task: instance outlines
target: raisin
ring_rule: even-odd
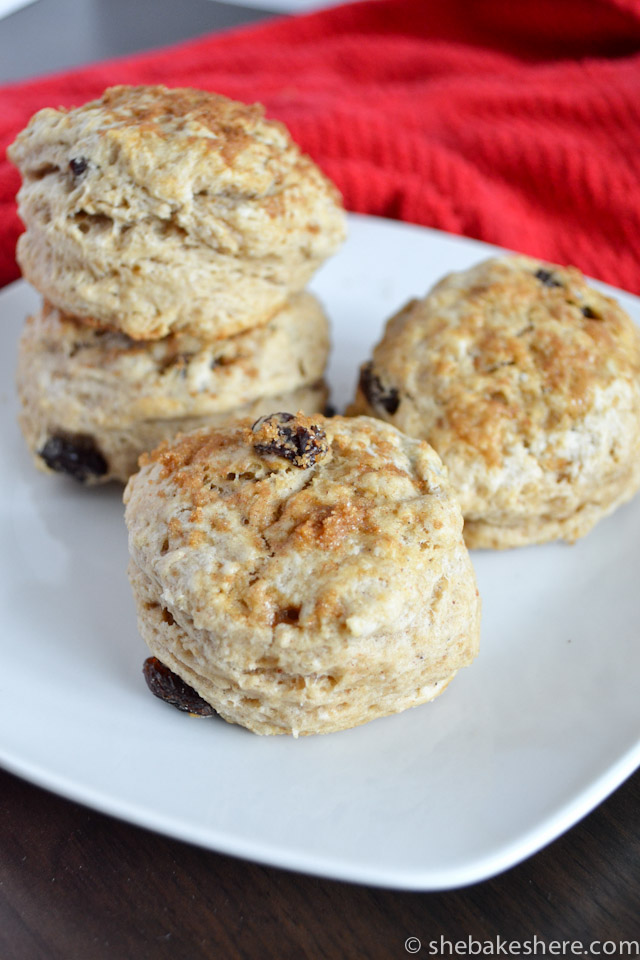
[[[299,622],[301,609],[299,606],[294,606],[279,610],[275,613],[273,621],[274,625],[278,625],[283,623],[289,625],[294,625]]]
[[[284,412],[279,412],[259,418],[253,425],[251,429],[254,436],[253,448],[261,455],[274,455],[288,459],[294,466],[305,469],[312,466],[328,452],[328,442],[324,430],[308,418]]]
[[[597,312],[587,305],[582,307],[581,310],[584,317],[588,319],[601,320],[602,318]]]
[[[76,158],[72,158],[69,163],[69,167],[74,176],[78,177],[85,173],[88,167],[88,160],[84,157],[80,157]]]
[[[51,470],[69,475],[83,484],[93,477],[100,477],[106,475],[109,465],[91,436],[82,434],[67,434],[60,432],[50,437],[38,454]]]
[[[213,716],[216,712],[210,704],[201,697],[192,687],[155,657],[145,659],[143,666],[143,674],[149,690],[156,696],[180,710],[198,716]]]
[[[388,413],[392,415],[396,412],[399,406],[400,402],[399,394],[396,388],[385,388],[377,375],[373,373],[373,363],[370,361],[362,366],[360,374],[359,386],[368,401],[372,407],[381,407]]]
[[[551,287],[561,287],[564,285],[555,278],[552,272],[542,268],[541,268],[536,271],[535,276],[544,286]]]

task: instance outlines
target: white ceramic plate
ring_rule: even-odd
[[[480,658],[435,702],[343,733],[311,738],[260,738],[221,721],[192,719],[149,695],[140,672],[146,649],[138,634],[126,575],[127,551],[119,489],[85,489],[64,478],[40,475],[33,467],[15,424],[16,403],[12,388],[17,336],[24,316],[37,297],[20,282],[0,293],[1,339],[0,583],[3,621],[0,636],[0,763],[29,780],[115,816],[216,850],[288,868],[364,883],[427,890],[465,885],[502,871],[558,836],[611,792],[640,762],[640,596],[636,582],[640,549],[640,497],[619,511],[573,548],[562,544],[473,555],[485,608]],[[415,227],[363,217],[351,217],[350,240],[313,283],[333,318],[334,349],[331,378],[339,408],[352,396],[358,363],[366,359],[386,317],[411,296],[420,295],[444,272],[467,267],[494,250],[482,244]],[[640,300],[618,294],[635,319],[640,318]]]

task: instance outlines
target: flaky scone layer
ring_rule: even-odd
[[[226,719],[260,733],[312,734],[350,727],[431,699],[478,652],[479,600],[472,567],[462,536],[462,518],[439,459],[430,448],[375,420],[294,416],[282,421],[282,431],[254,433],[249,420],[226,429],[198,431],[154,452],[127,486],[125,497],[131,559],[130,571],[141,633],[155,656],[197,690]],[[297,463],[294,449],[309,449]]]
[[[268,321],[292,294],[302,289],[318,266],[337,249],[345,236],[345,220],[338,192],[309,158],[302,154],[282,124],[265,119],[260,105],[248,106],[208,92],[157,86],[110,87],[100,99],[71,110],[47,108],[38,112],[9,149],[8,156],[19,168],[24,181],[18,196],[20,215],[27,228],[18,243],[18,257],[24,276],[60,310],[121,330],[136,339],[152,339],[184,329],[201,338],[226,336]]]
[[[445,277],[423,300],[413,301],[390,320],[370,362],[363,367],[352,414],[376,414],[412,436],[427,439],[441,455],[462,505],[467,543],[474,547],[507,547],[562,538],[572,541],[588,532],[599,519],[630,498],[640,485],[640,335],[618,303],[589,286],[579,271],[519,256],[490,259],[468,270]]]
[[[19,346],[17,384],[22,403],[38,413],[39,418],[73,431],[129,427],[141,421],[222,414],[263,397],[286,394],[323,378],[329,351],[329,323],[317,299],[306,291],[295,296],[268,324],[228,338],[203,342],[187,334],[173,334],[159,340],[136,341],[121,333],[94,328],[69,317],[45,302],[39,313],[27,319]]]
[[[310,414],[325,412],[330,392],[322,379],[278,394],[255,398],[237,407],[209,411],[206,415],[179,415],[136,420],[97,422],[83,412],[76,421],[64,420],[52,410],[48,410],[40,404],[25,403],[19,416],[20,427],[37,468],[46,473],[59,472],[70,476],[86,485],[103,484],[112,481],[124,483],[137,471],[139,458],[165,441],[171,440],[179,434],[210,426],[222,426],[247,417],[254,419],[271,412],[275,408],[298,409]]]

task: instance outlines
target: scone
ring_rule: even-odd
[[[614,300],[589,287],[580,272],[521,256],[491,259],[468,270],[445,277],[423,300],[413,301],[391,319],[371,361],[362,367],[356,399],[349,413],[376,415],[412,436],[429,440],[445,462],[465,516],[465,539],[470,547],[502,548],[563,538],[571,543],[588,532],[598,520],[632,497],[640,485],[640,337],[630,318]]]
[[[462,517],[438,455],[426,444],[406,437],[390,426],[369,418],[330,418],[277,413],[253,423],[248,420],[228,428],[197,431],[144,457],[142,469],[127,484],[125,499],[131,561],[129,574],[137,606],[139,628],[155,659],[176,683],[182,682],[226,720],[262,734],[314,734],[340,730],[423,703],[441,692],[459,669],[472,661],[478,649],[480,604],[473,570],[462,536]]]
[[[86,483],[126,479],[137,469],[138,456],[177,434],[208,424],[221,425],[236,417],[257,416],[284,405],[312,413],[325,409],[327,394],[323,379],[329,348],[328,321],[317,299],[306,291],[295,296],[268,324],[233,337],[204,343],[186,334],[174,334],[160,340],[145,342],[132,340],[124,334],[96,329],[66,316],[46,302],[39,314],[28,319],[20,342],[17,383],[21,404],[20,425],[38,467],[66,472]]]
[[[301,153],[282,124],[265,119],[260,105],[248,106],[208,92],[152,86],[109,88],[100,99],[72,110],[47,108],[39,111],[9,149],[8,156],[19,167],[24,183],[18,195],[20,214],[27,228],[19,240],[17,255],[24,276],[50,301],[65,312],[123,332],[133,338],[146,340],[184,329],[202,338],[226,337],[269,320],[294,293],[302,289],[319,265],[338,248],[345,235],[345,219],[338,192],[310,159]]]

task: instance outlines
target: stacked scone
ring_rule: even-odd
[[[337,191],[307,156],[303,156],[282,124],[264,119],[263,110],[198,90],[120,86],[78,109],[45,109],[36,114],[8,151],[23,176],[18,209],[27,229],[18,243],[18,258],[23,274],[43,296],[42,310],[27,321],[21,343],[18,378],[24,436],[40,467],[69,473],[85,483],[126,478],[137,469],[138,455],[177,433],[281,409],[320,412],[328,399],[323,379],[329,348],[328,323],[320,305],[304,288],[315,271],[344,239],[346,221]]]

